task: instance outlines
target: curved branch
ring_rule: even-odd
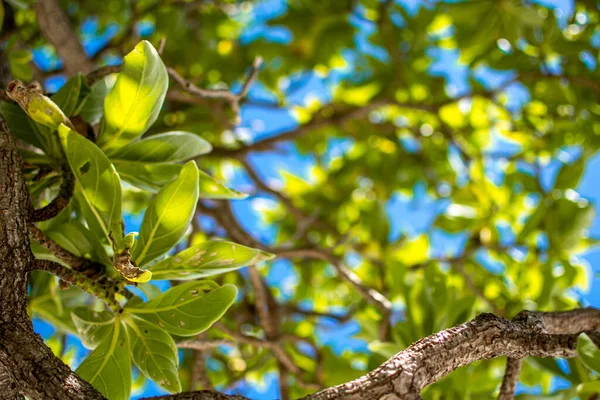
[[[523,312],[512,321],[490,314],[482,314],[466,323],[435,334],[420,340],[387,361],[375,370],[364,376],[353,381],[324,390],[305,398],[310,400],[355,399],[371,398],[376,399],[418,399],[423,388],[458,368],[480,360],[493,358],[505,355],[510,357],[519,359],[532,356],[570,358],[577,356],[576,348],[578,335],[582,332],[596,330],[600,325],[600,310],[587,309],[553,313]],[[566,325],[574,318],[578,318],[576,328]]]
[[[39,243],[58,258],[66,263],[74,270],[82,273],[87,276],[93,276],[99,274],[105,268],[100,264],[96,263],[89,259],[81,257],[79,257],[63,248],[57,243],[50,238],[42,231],[34,225],[29,225],[29,231],[31,238]]]
[[[29,220],[32,222],[37,222],[46,221],[56,216],[67,207],[73,194],[74,188],[74,176],[69,167],[65,165],[62,168],[62,182],[57,196],[47,205],[39,209],[32,210]]]

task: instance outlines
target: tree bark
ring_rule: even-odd
[[[46,39],[53,45],[64,64],[65,71],[68,76],[74,75],[78,72],[85,74],[91,72],[93,68],[93,64],[88,58],[77,36],[70,26],[67,15],[61,8],[58,0],[38,0],[35,8],[41,32]]]
[[[27,227],[31,204],[27,187],[21,169],[21,158],[15,146],[15,142],[4,121],[0,118],[0,300],[0,398],[15,398],[18,393],[33,399],[103,399],[102,395],[88,383],[80,378],[47,347],[40,336],[34,333],[31,321],[26,311],[27,287],[27,274],[33,262],[33,256],[30,250]]]

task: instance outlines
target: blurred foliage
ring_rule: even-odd
[[[564,310],[580,306],[580,294],[590,288],[592,270],[579,255],[597,243],[588,233],[596,209],[576,191],[588,161],[600,146],[599,70],[600,14],[596,1],[575,1],[572,15],[524,0],[424,1],[420,2],[364,0],[315,1],[309,0],[267,1],[108,0],[101,2],[60,1],[85,41],[116,28],[118,32],[91,55],[99,66],[122,58],[143,38],[156,45],[166,37],[162,62],[199,87],[238,91],[256,55],[265,59],[256,84],[242,104],[242,110],[262,110],[267,131],[282,110],[301,127],[288,128],[292,147],[275,140],[263,148],[247,142],[241,132],[253,127],[247,120],[234,127],[234,113],[226,101],[195,98],[171,81],[162,109],[140,143],[168,130],[192,132],[210,143],[215,153],[197,159],[198,166],[224,181],[235,171],[252,183],[250,193],[272,198],[278,205],[261,211],[262,222],[276,227],[275,246],[326,251],[349,266],[366,285],[379,291],[394,304],[391,329],[381,334],[382,315],[339,276],[329,262],[301,257],[291,259],[292,286],[270,284],[270,293],[277,302],[280,334],[296,337],[285,348],[300,371],[289,378],[292,399],[313,391],[305,382],[329,386],[359,376],[422,337],[468,320],[480,312],[495,312],[510,318],[522,310]],[[61,73],[59,62],[42,72],[32,62],[34,50],[54,53],[39,33],[31,0],[5,1],[3,30],[13,76],[26,81]],[[265,348],[240,343],[201,353],[207,360],[206,376],[218,389],[237,390],[241,381],[258,386],[266,374],[279,371],[277,359]],[[125,182],[123,211],[137,214],[148,206],[150,195],[179,174],[181,162],[135,163],[122,156],[128,151],[112,148],[106,153]],[[545,398],[556,376],[571,384],[551,398],[572,398],[599,392],[590,362],[527,359],[520,378],[526,388],[540,387],[542,394],[522,398]],[[461,368],[424,391],[425,399],[489,399],[498,392],[505,361],[497,358]],[[40,275],[32,280],[31,305],[36,315],[53,323],[59,334],[76,332],[66,310],[79,305],[71,291],[58,291],[54,282]],[[247,171],[246,153],[254,151],[275,155],[287,151],[310,155],[315,161],[307,178],[282,171],[278,186],[257,182]],[[258,320],[253,289],[246,273],[230,272],[219,277],[219,283],[237,285],[241,294],[221,322],[229,329],[260,340],[266,335]],[[321,339],[322,332],[345,325],[338,316],[346,314],[361,327],[358,336],[369,348],[333,349]],[[31,194],[42,205],[52,199],[60,183],[55,173],[34,180],[35,168],[50,162],[43,154],[31,153],[24,158],[30,164]],[[85,90],[91,100],[76,112],[98,131],[107,132],[114,128],[99,125],[103,110],[92,105],[103,101],[115,80],[110,77]],[[188,245],[198,245],[213,234],[236,236],[217,215],[205,212],[187,235]],[[183,390],[194,388],[195,353],[187,349],[179,370]],[[410,228],[412,207],[431,207],[432,223],[415,233]],[[23,128],[21,138],[40,148],[44,130]],[[24,120],[9,103],[0,108],[8,122]],[[258,268],[265,278],[281,265],[274,260]],[[229,338],[219,329],[209,329],[203,338]],[[203,206],[221,213],[222,202],[205,201]],[[300,96],[315,81],[320,95]],[[456,250],[434,240],[463,241]],[[411,203],[407,209],[394,213],[394,202]]]

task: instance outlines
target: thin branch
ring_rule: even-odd
[[[108,65],[99,68],[92,71],[86,75],[86,80],[89,86],[91,86],[98,81],[111,74],[120,72],[121,68],[121,65]]]
[[[221,339],[219,340],[188,340],[182,341],[177,343],[177,347],[184,349],[191,349],[199,351],[204,351],[211,350],[217,348],[221,346],[235,346],[236,343],[229,340]]]
[[[120,304],[116,298],[116,294],[125,294],[123,282],[110,281],[106,278],[95,280],[88,277],[78,272],[63,266],[59,263],[47,260],[35,260],[32,265],[32,269],[42,270],[58,276],[61,280],[79,288],[96,297],[102,300],[114,311],[120,310]]]
[[[74,176],[68,166],[64,165],[62,168],[62,182],[57,196],[47,205],[39,209],[32,209],[29,220],[32,222],[39,222],[48,220],[56,216],[67,207],[73,194],[74,188]]]
[[[168,67],[167,70],[170,76],[188,93],[199,98],[220,99],[224,100],[228,102],[235,116],[235,123],[238,124],[241,122],[240,111],[240,104],[245,98],[251,86],[255,81],[262,63],[262,57],[256,57],[253,63],[250,71],[242,86],[240,93],[236,94],[228,90],[220,89],[204,89],[197,86],[192,82],[187,80],[180,75],[174,68]]]
[[[74,270],[81,273],[89,277],[98,275],[104,268],[103,266],[89,259],[77,256],[62,247],[50,238],[42,231],[31,223],[29,226],[29,233],[31,237],[58,258],[70,266]]]
[[[357,275],[344,264],[342,260],[325,251],[317,249],[308,248],[306,249],[269,249],[269,251],[274,252],[277,256],[287,258],[311,258],[326,261],[332,264],[342,279],[351,285],[370,303],[379,309],[384,315],[388,315],[391,309],[391,303],[386,297],[376,290],[365,285]]]
[[[197,391],[185,392],[177,394],[171,394],[152,397],[141,398],[140,400],[249,400],[248,398],[241,395],[228,395],[208,390]]]
[[[507,361],[505,374],[502,382],[499,395],[497,400],[513,400],[517,384],[519,380],[519,376],[522,364],[522,360],[518,358],[514,358],[508,357]]]

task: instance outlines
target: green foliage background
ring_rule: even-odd
[[[37,124],[14,104],[2,102],[0,109],[16,136],[44,151],[23,152],[33,197],[40,206],[52,200],[61,182],[57,171],[36,179],[38,168],[67,160],[76,177],[76,199],[62,215],[39,226],[53,239],[76,254],[110,266],[113,247],[121,242],[121,213],[146,214],[132,254],[139,267],[149,267],[156,279],[194,279],[159,296],[151,284],[139,285],[150,301],[129,300],[123,317],[111,315],[96,301],[97,314],[87,314],[78,307],[95,301],[75,289],[59,291],[55,280],[40,272],[33,277],[30,304],[32,314],[53,324],[58,332],[49,342],[66,361],[71,361],[59,344],[62,334],[76,334],[94,351],[77,370],[87,379],[103,376],[94,358],[109,356],[106,378],[112,383],[110,398],[127,398],[132,381],[112,375],[111,362],[127,370],[132,360],[145,375],[170,391],[195,389],[196,356],[210,358],[205,374],[218,389],[233,389],[241,379],[254,385],[281,367],[268,346],[240,343],[196,353],[187,349],[177,371],[176,343],[183,336],[195,336],[224,314],[220,327],[206,330],[201,340],[229,339],[232,331],[257,340],[268,339],[257,317],[257,299],[248,274],[237,268],[270,259],[257,237],[243,231],[244,221],[224,221],[230,203],[246,196],[224,186],[234,170],[250,178],[242,190],[272,196],[274,206],[261,210],[262,221],[277,228],[266,250],[308,249],[322,256],[289,255],[297,281],[290,292],[275,284],[268,288],[276,305],[273,317],[295,370],[288,377],[292,398],[360,376],[420,338],[465,321],[484,311],[511,317],[523,309],[562,310],[581,306],[580,291],[590,289],[592,270],[579,256],[597,242],[588,233],[595,212],[593,204],[577,193],[578,184],[600,142],[598,51],[600,14],[596,1],[577,1],[570,17],[524,0],[431,1],[415,10],[396,1],[287,1],[284,11],[269,19],[264,3],[225,1],[137,1],[109,0],[102,2],[61,2],[76,27],[94,15],[99,33],[116,23],[120,31],[93,58],[99,65],[127,54],[121,72],[89,85],[83,76],[75,76],[52,98],[68,118],[80,115],[99,135],[95,145],[66,126]],[[282,135],[296,147],[282,146],[283,139],[256,139],[260,145],[245,142],[234,127],[236,114],[225,100],[196,98],[168,79],[166,65],[201,88],[238,89],[257,55],[264,59],[256,88],[242,103],[243,109],[285,110],[299,125]],[[582,343],[582,357],[560,365],[553,360],[526,359],[520,383],[548,395],[556,376],[569,383],[551,398],[571,398],[597,392],[595,347]],[[424,391],[427,399],[491,398],[499,390],[505,360],[494,359],[461,368]],[[17,27],[6,39],[13,75],[25,81],[45,74],[32,66],[32,49],[44,46],[29,2],[13,0],[4,4],[5,20]],[[394,196],[416,197],[423,186],[428,198],[448,204],[422,235],[393,235],[399,222],[390,218],[385,205]],[[247,154],[294,149],[315,159],[307,180],[296,172],[282,172],[280,188],[253,174]],[[356,337],[368,343],[368,351],[335,352],[318,340],[323,318],[342,319],[346,314],[361,327]],[[193,301],[220,305],[203,317],[191,316],[187,327],[167,321],[161,307],[175,307],[184,290],[209,293]],[[342,278],[332,264],[348,264],[364,285],[380,292],[393,303],[392,324],[387,329],[384,315]],[[327,83],[322,97],[294,100],[288,85],[308,70]],[[469,88],[457,91],[455,75],[431,72],[436,51],[454,51]],[[436,250],[431,234],[433,228],[467,238],[464,250],[457,253]],[[157,351],[170,362],[166,376],[153,375],[160,363],[144,358],[144,336],[163,344]],[[548,167],[577,147],[581,154],[562,163],[556,179],[548,185],[542,177]],[[225,262],[197,262],[188,248],[225,258]],[[331,156],[331,139],[351,139],[349,147]],[[502,77],[500,85],[476,76],[485,67]],[[246,35],[258,15],[263,35],[250,41]],[[280,28],[289,31],[289,41],[269,40],[268,33]],[[155,27],[142,42],[136,25],[142,21]],[[267,262],[258,265],[263,278],[277,265]],[[215,236],[226,236],[241,244],[207,241]],[[154,49],[164,36],[167,40],[161,57]],[[500,274],[486,268],[491,262],[504,265]],[[274,112],[264,119],[265,126],[278,121]],[[177,245],[178,256],[159,259]],[[53,257],[36,246],[36,257]],[[217,274],[216,282],[194,280]],[[217,224],[199,224],[199,217]]]

